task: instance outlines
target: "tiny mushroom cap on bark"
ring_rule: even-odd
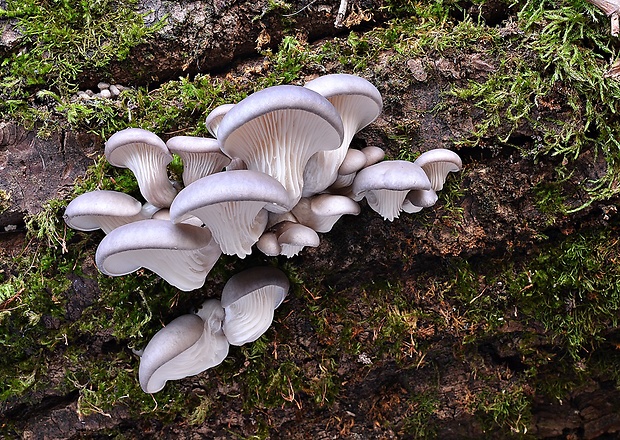
[[[207,275],[219,258],[222,252],[207,229],[187,224],[177,224],[164,220],[149,219],[131,223],[114,229],[102,240],[97,249],[95,258],[97,266],[103,274],[113,276],[126,275],[143,267],[154,272],[170,284],[184,291],[189,291],[202,286]]]
[[[139,372],[139,381],[143,392],[154,393],[163,389],[167,380],[177,379],[175,372],[174,359],[190,348],[202,337],[204,330],[204,321],[196,315],[189,314],[180,316],[156,333],[144,349],[140,359]]]
[[[169,139],[166,144],[170,152],[179,155],[183,162],[183,172],[182,176],[184,185],[187,186],[198,179],[214,173],[219,172],[230,163],[231,159],[222,152],[216,139],[191,136],[176,136]]]
[[[307,88],[290,85],[283,85],[266,88],[253,94],[238,103],[224,116],[218,129],[218,138],[222,151],[230,157],[238,157],[244,161],[248,169],[258,171],[269,175],[279,181],[289,193],[291,202],[289,209],[301,198],[303,183],[304,169],[311,156],[319,151],[339,148],[342,142],[344,131],[341,118],[334,106],[323,96]]]
[[[431,188],[435,191],[440,191],[443,187],[447,176],[449,172],[457,172],[462,169],[462,162],[460,158],[457,154],[450,150],[438,148],[424,152],[413,162],[422,168],[427,175],[431,183]]]
[[[238,256],[243,258],[251,253],[251,249],[264,231],[268,220],[267,210],[282,212],[286,211],[290,203],[288,193],[279,182],[266,174],[250,170],[235,170],[210,175],[196,181],[181,191],[175,199],[170,209],[171,220],[176,223],[182,221],[188,214],[199,218],[211,232],[225,254]]]
[[[420,211],[424,208],[427,208],[434,205],[438,198],[437,193],[432,189],[430,190],[413,190],[408,193],[403,203],[403,211],[410,213],[415,213]]]
[[[417,165],[411,162],[399,160],[381,162],[365,168],[358,173],[351,188],[352,198],[358,201],[365,197],[370,207],[377,212],[385,219],[391,221],[399,216],[407,193],[412,190],[427,190],[431,188],[430,181],[422,169]]]
[[[279,254],[290,258],[297,255],[305,247],[317,247],[320,243],[320,238],[314,229],[299,223],[288,221],[284,221],[275,225],[272,229],[276,236],[281,249]]]
[[[288,293],[290,283],[285,274],[277,268],[267,266],[250,268],[231,277],[224,287],[222,294],[222,305],[225,311],[225,316],[223,326],[223,331],[231,345],[241,345],[254,341],[267,331],[273,321],[274,311],[282,302]]]
[[[213,109],[208,115],[205,121],[206,128],[213,137],[217,139],[218,128],[223,118],[230,109],[234,107],[235,104],[230,103],[220,105]]]
[[[71,201],[67,206],[63,217],[67,225],[74,229],[84,231],[92,231],[98,229],[102,229],[106,234],[116,228],[125,224],[148,218],[142,211],[142,206],[140,202],[131,196],[127,194],[119,192],[106,190],[98,190],[82,194]]]
[[[293,208],[292,213],[298,220],[302,224],[311,228],[317,232],[325,233],[330,231],[335,223],[344,215],[358,215],[361,209],[358,203],[348,197],[340,195],[325,194],[321,194],[308,198],[302,198],[298,204]]]
[[[175,380],[198,374],[221,363],[229,353],[229,343],[222,329],[222,325],[225,313],[220,301],[215,299],[211,299],[204,302],[195,314],[182,315],[174,320],[156,334],[146,347],[141,357],[139,371],[139,376],[141,387],[145,392],[152,393],[160,391],[168,380]]]
[[[147,202],[159,207],[169,207],[177,192],[173,185],[168,178],[167,165],[172,161],[173,157],[166,146],[165,142],[155,134],[147,130],[136,128],[127,128],[112,135],[105,144],[105,155],[109,163],[118,167],[129,168],[136,177],[140,191]]]
[[[321,76],[305,84],[306,88],[313,90],[327,98],[338,111],[342,119],[344,130],[344,136],[340,147],[335,150],[318,152],[309,160],[304,173],[304,197],[321,192],[333,184],[337,177],[339,168],[344,160],[353,136],[376,119],[380,115],[383,106],[381,94],[374,85],[364,78],[355,75],[345,74],[333,74]]]

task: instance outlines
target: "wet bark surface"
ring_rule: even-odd
[[[66,376],[64,356],[66,347],[59,344],[46,360],[47,390],[28,392],[19,399],[0,402],[0,414],[15,425],[23,439],[109,438],[117,434],[127,438],[225,439],[233,433],[248,437],[257,433],[257,419],[268,420],[270,439],[340,438],[355,439],[414,438],[407,421],[419,410],[409,397],[433,391],[439,396],[433,434],[438,438],[509,438],[513,433],[493,431],[473,414],[468,404],[476,394],[509,386],[526,368],[518,342],[525,333],[540,338],[540,349],[554,352],[545,330],[521,321],[508,310],[502,331],[474,344],[462,345],[467,332],[462,329],[429,325],[417,331],[426,348],[424,357],[414,353],[398,362],[385,355],[371,360],[332,347],[343,330],[337,318],[327,311],[325,321],[330,331],[317,332],[312,322],[295,311],[307,308],[307,297],[293,296],[279,309],[277,342],[302,347],[307,357],[290,354],[273,341],[271,367],[291,361],[310,377],[320,376],[322,364],[315,356],[328,347],[339,365],[331,373],[339,391],[330,402],[316,402],[303,390],[293,390],[286,406],[248,409],[239,398],[243,383],[220,383],[217,369],[181,381],[182,391],[194,402],[206,396],[213,398],[212,411],[198,427],[185,420],[162,421],[121,405],[85,416],[78,411],[80,392],[59,393]],[[328,298],[349,304],[361,320],[350,340],[368,342],[376,331],[366,320],[373,312],[359,299],[368,283],[389,282],[408,285],[436,271],[449,270],[454,258],[476,261],[522,260],[540,245],[540,234],[559,238],[591,228],[610,228],[607,204],[597,204],[558,219],[551,225],[537,206],[534,188],[538,182],[553,181],[558,158],[535,161],[522,157],[513,146],[481,146],[458,150],[463,160],[462,196],[453,202],[463,211],[457,223],[441,204],[424,217],[409,216],[388,224],[366,206],[360,215],[341,220],[316,249],[306,249],[293,263],[307,274],[317,274],[314,281]],[[227,75],[252,76],[245,68],[253,64],[258,39],[273,47],[288,30],[281,16],[269,12],[267,2],[250,3],[220,0],[205,2],[168,2],[153,0],[143,5],[153,23],[165,16],[170,17],[159,38],[147,46],[138,47],[126,62],[110,66],[107,75],[122,84],[158,83],[183,74],[225,71]],[[104,139],[67,130],[42,140],[32,131],[6,120],[0,126],[0,188],[12,194],[9,207],[0,213],[0,241],[5,257],[17,255],[28,242],[23,230],[24,216],[38,213],[46,200],[65,196],[75,181],[102,151]],[[392,157],[398,154],[384,132],[394,121],[416,121],[415,145],[452,148],[454,139],[467,137],[479,117],[475,109],[464,106],[437,113],[431,111],[443,98],[441,93],[450,83],[486,75],[496,60],[482,60],[474,54],[458,62],[440,57],[408,60],[405,66],[418,82],[403,91],[385,78],[394,72],[379,71],[373,81],[385,96],[386,104],[382,117],[355,138],[356,146],[374,145],[384,148]],[[581,439],[614,438],[620,430],[620,392],[608,378],[600,377],[574,389],[560,401],[531,391],[534,403],[527,433],[535,438],[562,438]],[[293,2],[294,28],[312,40],[339,34],[343,28],[334,26],[339,4],[320,0],[312,3]],[[93,260],[85,261],[81,276],[73,272],[65,319],[75,322],[100,294]],[[598,179],[607,167],[603,159],[590,151],[583,151],[567,184],[575,187],[569,206],[578,207],[586,198],[583,182]],[[89,357],[105,359],[110,352],[138,362],[125,343],[103,332],[82,342],[89,347]],[[350,25],[370,25],[383,19],[376,1],[349,2]],[[431,293],[421,294],[411,286],[411,299],[430,310],[443,310],[447,304]],[[101,80],[102,72],[85,72],[80,84],[86,89]],[[511,135],[524,144],[533,142],[531,129],[525,125]],[[45,315],[42,320],[49,330],[58,327],[54,317]],[[486,11],[490,21],[503,17],[502,8]],[[561,369],[548,365],[548,376],[561,375]],[[364,19],[361,11],[378,11]],[[243,369],[243,359],[239,355],[235,361]],[[339,66],[326,66],[328,72]]]

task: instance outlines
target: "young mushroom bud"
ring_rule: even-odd
[[[221,152],[217,140],[210,138],[187,136],[176,136],[169,139],[166,144],[170,152],[176,154],[182,159],[183,165],[183,175],[182,173],[183,184],[186,186],[203,177],[222,171],[224,167],[230,164],[231,160],[228,156]]]

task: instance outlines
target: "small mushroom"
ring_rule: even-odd
[[[306,88],[313,90],[328,99],[338,111],[343,122],[344,134],[341,145],[336,150],[321,151],[317,153],[309,160],[304,172],[304,189],[303,196],[306,197],[321,192],[333,184],[337,177],[339,168],[344,160],[354,135],[372,122],[377,119],[382,109],[382,97],[376,87],[366,79],[359,76],[347,74],[332,74],[321,76],[305,84]]]
[[[219,244],[223,252],[228,255],[236,255],[243,258],[251,253],[251,248],[265,230],[268,217],[267,210],[283,212],[288,209],[289,201],[288,194],[279,182],[264,173],[248,170],[236,170],[212,174],[194,182],[181,191],[175,199],[170,209],[170,215],[173,222],[178,223],[189,215],[197,216],[212,233],[215,241]]]
[[[302,224],[311,228],[315,231],[325,233],[330,231],[335,223],[344,215],[356,215],[360,213],[360,208],[359,204],[350,198],[343,195],[321,194],[308,198],[302,198],[298,204],[293,208],[292,213],[298,220]]]
[[[415,213],[420,211],[424,208],[427,208],[434,205],[438,198],[437,194],[434,190],[430,189],[431,190],[413,190],[408,193],[403,203],[403,211],[410,213]]]
[[[176,154],[182,159],[183,165],[183,172],[182,177],[184,185],[187,186],[198,179],[217,172],[221,172],[232,160],[220,150],[217,140],[209,138],[190,136],[176,136],[169,139],[166,144],[170,152]]]
[[[427,190],[431,188],[430,181],[422,169],[414,163],[400,160],[380,162],[363,169],[357,175],[351,188],[352,199],[358,201],[365,197],[370,207],[385,219],[391,221],[399,216],[407,193],[412,190]]]
[[[230,278],[224,287],[222,294],[222,306],[226,312],[223,324],[223,331],[230,344],[238,346],[254,341],[267,331],[273,321],[274,311],[283,301],[289,291],[289,282],[285,274],[277,268],[271,267],[256,267],[242,271]]]
[[[329,188],[330,191],[336,190],[350,186],[355,178],[356,173],[365,167],[367,163],[367,157],[362,151],[355,149],[349,149],[338,171],[337,178]]]
[[[184,291],[196,289],[203,285],[206,277],[221,255],[221,250],[207,229],[187,224],[175,224],[165,220],[148,219],[127,224],[113,230],[102,240],[97,249],[95,259],[98,268],[104,275],[119,276],[131,273],[143,267],[154,272],[170,284]]]
[[[172,156],[163,140],[150,131],[138,128],[127,128],[112,135],[105,144],[105,155],[110,164],[115,166],[130,169],[136,177],[140,191],[147,202],[159,207],[169,207],[177,192],[168,177],[167,166],[172,160]]]
[[[229,156],[242,159],[248,169],[264,173],[278,180],[289,193],[291,202],[289,209],[296,204],[301,197],[303,185],[304,168],[312,155],[319,151],[339,148],[341,144],[344,132],[340,116],[335,108],[326,98],[307,88],[290,85],[282,85],[268,88],[257,92],[242,100],[226,113],[218,128],[218,138],[222,151]]]
[[[224,311],[219,300],[211,299],[204,302],[196,314],[190,314],[179,316],[156,334],[147,345],[140,359],[139,376],[140,385],[146,393],[155,393],[162,390],[168,380],[176,380],[195,375],[220,364],[228,356],[229,346],[228,341],[222,330],[222,324],[224,317]]]
[[[427,175],[431,183],[431,188],[435,191],[440,191],[443,187],[447,176],[449,172],[457,172],[462,169],[462,162],[459,156],[450,150],[438,148],[424,152],[413,162],[422,168]]]
[[[98,229],[102,229],[106,234],[118,227],[132,222],[148,218],[142,211],[142,206],[140,202],[131,196],[127,194],[119,192],[106,190],[98,190],[82,194],[71,201],[66,208],[63,218],[68,226],[74,229],[84,231],[92,231]]]
[[[288,221],[283,221],[274,226],[272,229],[280,247],[280,255],[284,255],[288,258],[295,256],[306,247],[317,247],[320,243],[320,239],[315,230],[300,223]]]

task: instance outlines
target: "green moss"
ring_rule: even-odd
[[[532,401],[530,393],[527,389],[520,385],[514,385],[509,388],[496,393],[489,393],[485,392],[477,394],[472,405],[476,415],[483,423],[484,428],[489,434],[498,430],[502,432],[510,432],[516,435],[522,435],[527,433],[527,429],[531,415],[531,409]]]

